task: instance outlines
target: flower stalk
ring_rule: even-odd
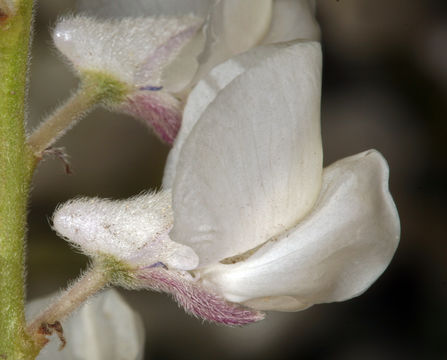
[[[79,121],[83,117],[97,105],[102,102],[113,103],[122,100],[127,91],[126,86],[109,75],[95,72],[83,74],[80,87],[63,105],[58,108],[46,119],[39,126],[28,138],[28,143],[37,159],[40,159],[44,151],[47,149]]]
[[[17,359],[32,358],[37,354],[37,350],[25,331],[24,300],[24,244],[26,224],[26,208],[32,172],[35,164],[33,158],[26,145],[24,124],[25,114],[25,103],[27,79],[28,53],[30,45],[33,0],[21,0],[15,2],[16,11],[0,21],[0,174],[0,264],[1,271],[0,278],[0,358],[11,359]]]
[[[109,284],[110,274],[100,266],[93,266],[85,273],[70,287],[66,290],[45,310],[32,321],[27,327],[27,333],[32,337],[34,342],[41,348],[48,342],[44,329],[57,323],[65,318],[69,315],[91,296],[95,294]]]

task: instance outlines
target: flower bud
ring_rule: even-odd
[[[87,77],[90,82],[96,78],[101,80],[108,79],[107,83],[119,83],[125,90],[125,97],[108,96],[108,92],[99,97],[103,104],[114,110],[126,113],[144,121],[165,142],[172,144],[180,126],[182,107],[180,101],[169,89],[182,90],[193,76],[197,67],[192,65],[199,50],[196,45],[190,49],[186,45],[191,42],[201,25],[202,20],[192,16],[166,17],[127,18],[111,20],[99,20],[85,15],[61,19],[56,26],[53,35],[54,42],[59,51],[66,57],[83,80]],[[181,64],[189,64],[185,68]]]

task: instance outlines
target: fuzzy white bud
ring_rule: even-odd
[[[60,20],[56,26],[53,35],[53,39],[56,46],[73,64],[78,71],[94,71],[108,73],[123,82],[137,87],[152,86],[161,86],[163,68],[173,61],[180,51],[193,37],[203,21],[193,16],[173,17],[154,17],[129,18],[109,20],[99,20],[91,17],[77,16]]]
[[[53,218],[54,229],[63,237],[80,248],[85,253],[90,256],[110,255],[133,266],[149,266],[155,263],[161,262],[168,267],[181,270],[189,270],[195,268],[198,263],[198,257],[190,247],[171,241],[168,235],[173,223],[173,218],[171,206],[171,196],[169,192],[161,192],[157,194],[144,194],[129,199],[118,201],[95,198],[82,198],[69,201],[57,209]]]

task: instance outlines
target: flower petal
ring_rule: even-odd
[[[191,248],[171,241],[167,235],[172,226],[171,196],[169,192],[162,192],[157,194],[143,194],[130,199],[111,201],[113,200],[95,198],[77,199],[67,202],[56,210],[53,219],[53,225],[58,234],[77,246],[85,253],[90,256],[111,255],[134,266],[148,266],[161,261],[170,268],[188,270],[195,268],[199,262],[197,256]]]
[[[320,129],[321,50],[318,43],[298,43],[281,49],[261,63],[245,72],[223,89],[203,113],[185,142],[179,158],[173,190],[174,227],[170,234],[174,241],[185,244],[193,248],[199,256],[201,265],[207,265],[253,248],[293,226],[312,208],[320,190],[322,167],[322,155]]]
[[[182,148],[186,140],[194,126],[208,106],[215,99],[219,92],[238,76],[250,68],[260,64],[279,50],[285,46],[281,45],[270,45],[257,47],[242,54],[236,56],[215,67],[195,86],[188,97],[183,113],[180,130],[175,140],[174,145],[169,154],[165,168],[163,180],[163,187],[166,189],[172,188],[179,156]]]
[[[243,52],[259,44],[267,32],[270,26],[272,11],[272,0],[227,0],[223,1],[217,1],[214,6],[210,9],[210,16],[206,33],[206,43],[204,51],[200,58],[201,65],[195,79],[200,79],[205,75],[215,66],[235,55]]]
[[[283,310],[290,311],[301,310],[314,304],[345,300],[361,294],[377,279],[389,264],[398,244],[400,233],[399,217],[388,189],[388,166],[384,158],[376,151],[372,150],[340,160],[324,170],[323,184],[320,197],[311,213],[293,229],[276,240],[272,240],[245,261],[231,265],[220,264],[203,272],[201,276],[206,286],[213,287],[230,301],[243,302],[247,305],[261,310]]]
[[[301,39],[318,41],[320,38],[320,30],[315,18],[315,0],[274,0],[273,11],[271,26],[268,33],[261,43],[265,44],[281,42]]]
[[[37,360],[53,359],[70,360],[88,359],[107,360],[114,360],[125,359],[134,360],[143,359],[145,338],[143,324],[140,316],[130,308],[116,290],[110,289],[95,297],[81,307],[74,315],[63,322],[63,331],[67,343],[62,352],[58,350],[60,343],[55,336],[44,348],[37,358]],[[27,307],[27,314],[31,315],[47,304],[49,298],[32,301]]]

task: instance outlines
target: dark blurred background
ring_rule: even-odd
[[[246,328],[234,329],[205,324],[184,314],[167,296],[145,292],[121,292],[144,319],[147,333],[146,355],[148,359],[326,359],[348,360],[361,359],[447,359],[447,245],[445,231],[447,208],[446,108],[447,96],[447,2],[443,0],[319,0],[318,15],[323,34],[324,68],[322,111],[322,126],[326,165],[346,156],[372,148],[380,150],[389,162],[391,171],[390,187],[401,217],[402,231],[401,243],[388,270],[364,295],[346,302],[316,306],[301,313],[269,313],[265,321]],[[86,258],[71,249],[50,230],[49,219],[57,204],[79,195],[124,198],[160,185],[163,167],[168,150],[137,121],[98,109],[66,135],[57,145],[66,147],[75,174],[66,177],[61,161],[45,160],[36,173],[29,218],[28,271],[28,295],[30,299],[54,292],[76,277],[86,263]],[[38,2],[31,74],[29,128],[35,126],[42,117],[65,99],[76,86],[77,80],[52,47],[49,32],[57,17],[74,11],[74,0],[43,0]]]

